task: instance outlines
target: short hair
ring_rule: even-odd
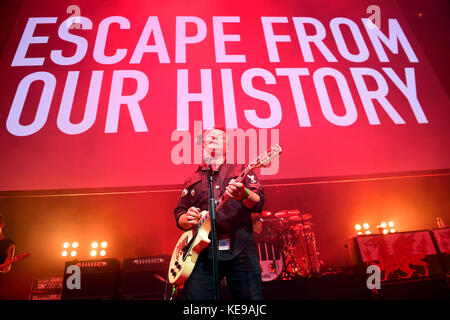
[[[219,125],[215,126],[213,128],[205,130],[203,131],[207,131],[206,132],[214,130],[218,130],[222,131],[226,133],[226,129],[225,126]]]

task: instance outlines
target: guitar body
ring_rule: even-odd
[[[199,228],[195,234],[193,230],[186,231],[181,236],[176,245],[171,258],[168,275],[168,279],[171,284],[181,285],[186,281],[191,274],[194,268],[200,252],[210,244],[211,240],[208,239],[211,228],[210,219],[207,219],[203,225]],[[208,213],[206,210],[201,212],[203,218]]]

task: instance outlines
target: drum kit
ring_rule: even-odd
[[[319,274],[321,262],[319,258],[319,254],[316,243],[316,236],[312,229],[312,214],[302,214],[298,209],[294,210],[285,210],[274,213],[268,211],[264,211],[259,215],[253,219],[253,228],[255,239],[257,243],[262,279],[264,281],[270,281],[281,277],[282,280],[288,280],[301,277],[309,277]]]

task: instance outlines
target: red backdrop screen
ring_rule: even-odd
[[[372,1],[259,1],[255,3],[236,1],[113,1],[102,3],[83,1],[24,1],[1,59],[0,160],[0,191],[143,186],[181,184],[198,162],[198,130],[221,125],[247,135],[245,146],[235,148],[236,162],[240,151],[245,150],[245,163],[272,144],[279,143],[283,148],[281,159],[261,174],[263,179],[285,179],[429,170],[449,168],[449,100],[400,10],[392,0],[372,7]]]

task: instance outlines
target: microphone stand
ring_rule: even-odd
[[[306,230],[304,222],[303,216],[301,216],[301,220],[302,222],[303,232],[305,240],[306,248],[308,257],[309,265],[308,272],[310,277],[311,275],[312,277],[313,270],[311,256],[308,242],[308,238],[306,232]]]
[[[211,161],[208,161],[207,168],[207,173],[209,185],[209,207],[211,230],[211,243],[213,251],[213,264],[214,296],[214,300],[220,300],[220,281],[219,277],[218,256],[217,234],[216,227],[216,202],[214,198],[213,175]]]

